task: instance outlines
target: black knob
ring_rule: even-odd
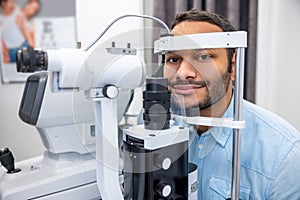
[[[14,158],[12,152],[7,148],[3,148],[5,149],[0,150],[0,161],[3,166],[7,169],[7,173],[16,173],[22,170],[18,169],[15,169],[14,162]]]
[[[171,194],[172,190],[171,186],[170,185],[163,182],[163,181],[159,181],[161,182],[158,182],[155,188],[155,190],[159,195],[159,196],[163,197],[167,197]]]
[[[113,99],[117,97],[119,93],[119,90],[117,86],[113,85],[108,84],[110,85],[105,85],[103,88],[103,95],[108,98],[111,99]]]
[[[158,167],[163,169],[164,170],[168,170],[170,167],[172,163],[171,159],[170,158],[163,155],[156,155],[154,158],[154,164]]]

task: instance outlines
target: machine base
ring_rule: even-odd
[[[0,169],[0,200],[17,200],[21,199],[42,200],[67,200],[65,199],[92,200],[101,199],[96,180],[96,160],[90,155],[86,156],[78,155],[74,156],[74,154],[70,157],[73,159],[62,159],[62,156],[56,157],[46,152],[45,152],[44,156],[35,157],[27,160],[21,161],[16,163],[16,167],[21,169],[23,171],[13,174],[8,174],[3,166]]]

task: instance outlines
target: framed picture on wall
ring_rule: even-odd
[[[0,0],[1,5],[0,16],[1,56],[1,79],[3,83],[24,82],[29,74],[27,73],[18,73],[16,67],[16,53],[19,48],[30,46],[34,48],[46,50],[48,49],[71,48],[75,48],[77,39],[76,28],[76,0]]]

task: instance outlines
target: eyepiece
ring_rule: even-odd
[[[146,89],[143,93],[143,101],[144,115],[143,113],[144,124],[145,128],[149,130],[161,130],[168,129],[170,126],[170,100],[171,96],[168,90],[168,79],[164,78],[160,78],[159,77],[155,78],[150,78],[146,79]]]
[[[30,46],[26,47],[24,47],[18,50],[16,56],[17,71],[20,72],[26,73],[31,72],[42,71],[47,70],[48,61],[47,58],[47,54],[45,51],[37,50],[34,49]]]

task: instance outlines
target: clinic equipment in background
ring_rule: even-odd
[[[47,150],[42,161],[33,160],[28,162],[40,163],[44,165],[34,165],[29,169],[22,169],[21,163],[16,166],[22,170],[11,177],[6,173],[2,173],[0,188],[3,195],[15,194],[23,191],[14,191],[15,187],[10,188],[5,186],[23,176],[27,179],[35,179],[36,173],[40,181],[34,182],[35,187],[25,192],[30,196],[30,192],[44,192],[48,190],[44,195],[36,196],[35,199],[57,199],[67,197],[80,198],[79,194],[91,192],[97,196],[97,185],[103,199],[124,199],[138,199],[142,196],[146,199],[166,199],[180,197],[184,199],[197,199],[197,170],[193,167],[193,178],[188,177],[189,171],[187,142],[188,138],[188,129],[181,126],[169,125],[168,99],[160,99],[167,96],[165,79],[157,77],[151,77],[147,79],[144,95],[144,116],[145,124],[131,127],[124,129],[123,140],[125,144],[124,161],[124,190],[120,184],[118,136],[117,125],[117,99],[122,90],[131,90],[141,86],[144,82],[145,76],[145,66],[142,59],[132,51],[121,50],[113,46],[106,52],[99,48],[89,52],[91,46],[84,51],[80,50],[52,50],[41,52],[43,59],[40,63],[47,63],[47,67],[29,77],[26,83],[20,109],[20,117],[25,121],[38,127]],[[167,51],[187,49],[212,48],[237,48],[237,59],[235,89],[235,106],[234,119],[221,123],[217,120],[206,121],[200,118],[196,121],[186,117],[186,121],[192,124],[203,124],[213,126],[225,126],[234,128],[232,192],[232,199],[237,200],[239,195],[239,172],[240,132],[244,125],[241,116],[241,106],[243,91],[244,48],[246,47],[246,32],[241,32],[199,34],[182,36],[163,35],[155,44],[154,52],[163,58]],[[58,99],[63,104],[67,104],[66,112],[56,113],[52,110],[47,111],[52,105],[57,106]],[[85,141],[84,136],[93,134],[96,136],[96,144],[88,145]],[[179,147],[187,151],[179,152],[172,157],[168,152]],[[68,188],[64,187],[84,181],[84,184]],[[53,181],[56,176],[50,172],[59,171],[57,182]],[[182,192],[176,189],[183,183]],[[36,171],[42,171],[49,166],[51,167],[40,174]],[[49,186],[53,186],[53,192],[49,193]],[[33,69],[38,66],[32,65],[27,70]],[[92,158],[94,150],[96,154],[96,159]],[[70,170],[72,166],[75,162],[75,170]],[[175,178],[184,180],[176,183]],[[70,107],[70,103],[76,100],[74,105]],[[20,71],[26,70],[23,65]],[[30,166],[26,162],[23,166]],[[94,102],[93,108],[90,101]],[[23,185],[25,180],[21,178]]]
[[[22,170],[12,176],[5,174],[1,177],[0,186],[1,199],[77,199],[94,199],[100,196],[99,192],[97,188],[95,171],[96,165],[93,155],[95,151],[95,144],[94,140],[95,128],[93,109],[89,101],[85,99],[83,93],[63,83],[57,73],[49,71],[41,71],[38,69],[33,69],[29,72],[40,71],[31,75],[27,78],[19,111],[19,116],[23,121],[36,127],[40,135],[45,148],[46,149],[43,156],[36,157],[21,161],[15,164]],[[71,58],[64,55],[66,60],[71,60],[71,66],[66,66],[64,62],[55,64],[56,67],[74,68],[74,62],[79,68],[86,58],[87,53],[74,49],[70,54]],[[82,108],[77,113],[78,117],[76,122],[74,122],[73,109],[72,101],[75,95]]]

